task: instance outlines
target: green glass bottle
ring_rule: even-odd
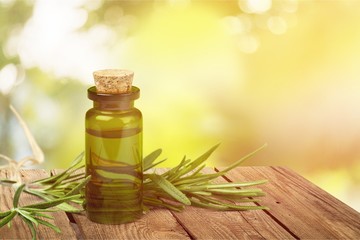
[[[86,116],[86,176],[91,175],[91,179],[85,189],[85,206],[88,218],[92,221],[105,224],[118,224],[135,221],[143,215],[142,201],[143,181],[142,150],[142,115],[140,111],[134,107],[134,101],[139,98],[140,92],[139,88],[132,86],[130,92],[118,94],[98,93],[95,86],[88,89],[88,98],[93,101],[93,108],[87,111]]]

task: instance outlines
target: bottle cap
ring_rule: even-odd
[[[129,70],[115,69],[106,69],[104,70],[100,70],[93,72],[93,75],[97,92],[100,93],[118,94],[127,93],[131,92],[132,83],[134,74],[135,73]]]

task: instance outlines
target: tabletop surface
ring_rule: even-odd
[[[281,167],[238,167],[219,179],[220,182],[245,181],[268,179],[269,183],[259,186],[266,192],[266,196],[262,198],[261,205],[268,206],[270,210],[239,211],[223,212],[191,207],[187,207],[183,212],[173,212],[166,209],[153,209],[136,222],[120,225],[103,225],[94,223],[88,220],[84,214],[68,214],[61,212],[52,213],[54,217],[54,223],[61,228],[62,233],[57,233],[49,228],[41,226],[37,227],[39,239],[360,239],[360,213],[340,201],[291,170]],[[16,218],[11,228],[5,226],[0,229],[0,239],[31,239],[31,233],[23,222]],[[0,186],[0,207],[2,211],[12,208],[13,189],[8,187]],[[23,170],[21,173],[24,180],[34,180],[50,175],[46,170]],[[33,203],[39,200],[34,196],[24,194],[19,205]],[[7,172],[0,170],[0,178],[6,177]],[[216,171],[211,168],[205,171]]]

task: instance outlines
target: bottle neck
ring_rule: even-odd
[[[134,101],[94,101],[93,103],[93,107],[96,109],[103,110],[122,111],[129,110],[134,108]]]
[[[134,108],[134,101],[139,98],[140,93],[140,89],[134,86],[132,86],[131,91],[127,93],[120,94],[98,93],[95,86],[88,88],[88,98],[93,101],[93,105],[94,109],[114,111],[124,111],[129,110]]]

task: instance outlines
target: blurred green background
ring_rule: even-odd
[[[167,167],[178,163],[184,154],[193,158],[217,143],[223,143],[212,158],[212,164],[224,166],[267,142],[267,149],[244,164],[249,165],[280,165],[290,167],[359,211],[360,207],[360,9],[360,1],[315,1],[279,0],[202,1],[190,0],[143,1],[66,0],[58,1],[0,0],[0,153],[16,159],[32,154],[21,128],[7,105],[13,104],[26,121],[46,156],[46,161],[41,168],[64,168],[84,147],[84,113],[92,106],[86,95],[86,89],[93,84],[92,71],[106,68],[125,68],[135,71],[134,84],[142,89],[141,98],[135,103],[144,115],[144,154],[158,148],[164,148],[163,155],[169,158]]]

